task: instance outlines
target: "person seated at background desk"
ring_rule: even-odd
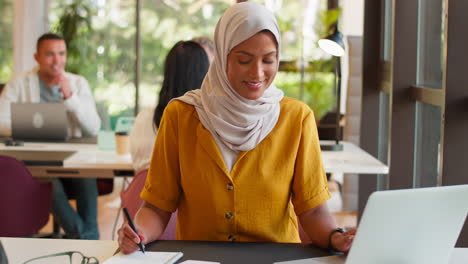
[[[147,179],[141,197],[146,201],[134,217],[138,235],[125,222],[119,230],[119,243],[121,251],[126,254],[136,251],[138,242],[146,243],[156,240],[163,232],[171,213],[178,208],[177,239],[188,240],[231,241],[263,241],[293,243],[300,242],[298,231],[298,218],[304,229],[316,245],[325,248],[333,248],[339,251],[349,251],[355,232],[338,232],[336,221],[330,213],[325,202],[330,196],[322,163],[316,125],[312,110],[304,103],[294,99],[284,97],[283,92],[274,86],[273,82],[279,66],[280,32],[274,15],[263,6],[254,2],[237,3],[228,9],[217,24],[214,37],[216,54],[201,88],[187,93],[182,97],[174,99],[166,108],[160,124]]]
[[[144,184],[146,177],[146,173],[141,174],[141,172],[149,168],[153,148],[157,133],[164,110],[171,99],[181,96],[186,92],[195,89],[199,89],[205,76],[209,66],[209,62],[206,50],[199,44],[193,41],[179,41],[169,52],[166,58],[164,68],[164,80],[159,95],[159,101],[157,107],[153,109],[148,108],[141,111],[137,116],[130,134],[130,150],[136,175],[128,189],[124,193],[125,197],[129,200],[124,202],[132,215],[138,210],[142,202],[139,196]]]
[[[96,136],[100,127],[100,119],[97,113],[95,103],[87,81],[81,76],[63,71],[66,65],[67,51],[66,44],[63,38],[55,34],[46,33],[37,40],[35,59],[39,65],[30,71],[8,82],[0,99],[0,135],[11,136],[11,123],[10,104],[15,102],[32,103],[62,102],[69,112],[69,125],[71,129],[71,137],[81,137],[84,132],[91,136]],[[77,178],[69,179],[53,179],[53,214],[69,238],[98,239],[99,235],[97,223],[97,192],[96,179],[92,178],[81,179]],[[77,213],[71,207],[61,181],[71,181],[70,186],[75,189],[77,205]]]

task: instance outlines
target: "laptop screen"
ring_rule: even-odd
[[[61,103],[12,103],[11,106],[12,130],[12,137],[16,139],[32,141],[65,141],[69,139],[69,134],[67,112],[65,106]]]
[[[379,263],[383,264],[410,263],[438,264],[447,263],[465,221],[468,211],[468,185],[383,191],[373,193],[369,198],[360,222],[352,247],[346,260],[346,264],[370,264]]]

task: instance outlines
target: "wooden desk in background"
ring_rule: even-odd
[[[99,150],[96,144],[74,143],[39,143],[25,142],[23,146],[6,146],[0,143],[0,154],[8,154],[12,152],[24,152],[30,155],[35,152],[39,155],[45,155],[53,153],[66,153],[69,155],[59,164],[55,159],[48,162],[47,157],[40,157],[41,162],[33,162],[24,160],[33,177],[39,177],[43,178],[50,177],[73,177],[80,178],[85,177],[112,178],[118,176],[133,176],[134,174],[130,155],[118,155],[113,151],[107,151]]]
[[[368,153],[352,143],[344,141],[340,141],[340,144],[343,144],[343,151],[322,151],[322,157],[324,168],[327,173],[334,173],[367,174],[388,174],[388,166],[384,164]],[[320,141],[321,144],[333,144],[335,141]]]
[[[130,155],[119,156],[113,151],[107,151],[99,150],[96,144],[80,143],[39,143],[25,142],[23,146],[6,146],[0,142],[0,154],[10,151],[38,151],[39,156],[41,152],[67,152],[65,151],[73,152],[59,164],[39,165],[29,165],[27,166],[34,177],[87,177],[110,178],[118,176],[133,176],[133,169]],[[378,160],[363,150],[351,143],[347,142],[340,142],[345,145],[343,151],[323,151],[322,155],[325,171],[329,173],[377,174],[388,174],[388,167]],[[322,140],[321,143],[329,143]]]

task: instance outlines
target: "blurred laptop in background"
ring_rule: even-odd
[[[12,137],[16,140],[39,141],[66,141],[70,138],[68,126],[67,111],[65,107],[62,103],[11,103],[12,131]]]

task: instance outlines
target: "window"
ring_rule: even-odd
[[[413,187],[432,187],[437,186],[439,180],[440,170],[441,136],[442,122],[441,118],[442,114],[441,107],[417,101],[416,116],[415,147],[415,160],[413,182]]]
[[[444,24],[443,7],[443,0],[419,0],[419,7],[418,16],[417,71],[416,90],[423,96],[429,97],[434,100],[438,97],[443,97],[442,85],[443,81],[443,65],[442,54],[444,38],[443,31]],[[414,161],[413,187],[427,187],[436,186],[441,183],[440,178],[441,170],[440,166],[441,158],[441,140],[443,104],[429,104],[422,98],[416,98],[423,101],[416,101]]]
[[[419,0],[418,29],[418,46],[417,82],[418,86],[431,87],[431,88],[442,89],[442,50],[444,38],[443,35],[443,0]]]
[[[78,64],[78,73],[84,76],[89,82],[98,105],[105,105],[111,117],[111,125],[120,115],[132,116],[135,104],[135,36],[136,32],[135,23],[136,2],[131,0],[108,1],[104,0],[86,0],[79,2],[91,10],[90,17],[92,31],[81,25],[77,27],[82,37],[79,41],[80,50],[86,48],[87,52],[86,59]],[[216,22],[220,16],[229,5],[224,1],[213,1],[202,5],[198,2],[186,0],[184,1],[143,1],[140,17],[141,33],[141,72],[139,84],[140,102],[141,107],[155,106],[157,102],[157,96],[161,87],[164,61],[169,50],[178,40],[187,40],[199,36],[212,36]],[[66,1],[50,0],[49,19],[51,29],[55,27],[66,9],[79,1]],[[73,54],[68,55],[68,66],[73,63]]]
[[[0,0],[0,27],[2,30],[0,36],[0,83],[5,83],[9,80],[12,75],[13,69],[13,13],[13,0]]]
[[[113,122],[117,116],[123,115],[132,116],[135,103],[135,24],[136,2],[129,0],[110,1],[102,0],[84,0],[80,2],[91,10],[90,17],[92,31],[82,26],[77,27],[83,37],[77,41],[79,48],[88,50],[86,59],[76,63],[77,72],[88,80],[98,103],[106,106]],[[310,61],[308,69],[313,69],[311,74],[302,75],[298,72],[281,72],[277,79],[277,86],[285,91],[286,95],[303,100],[313,108],[318,118],[334,107],[333,78],[333,65],[329,59],[316,45],[318,38],[326,32],[328,26],[324,21],[330,20],[330,16],[338,16],[338,11],[327,13],[325,1],[310,0],[306,3],[265,0],[260,2],[271,8],[277,17],[282,33],[282,59],[297,62],[294,66],[300,67],[300,61]],[[232,4],[228,1],[200,1],[185,0],[181,1],[142,1],[140,17],[141,45],[141,67],[139,85],[139,108],[157,105],[157,96],[162,83],[164,60],[170,48],[179,40],[188,40],[194,37],[205,36],[212,38],[215,26],[222,13]],[[55,28],[65,9],[79,1],[66,1],[50,0],[49,20],[51,28]],[[74,56],[69,54],[68,65],[73,64]],[[304,10],[301,15],[297,17],[297,10]]]

